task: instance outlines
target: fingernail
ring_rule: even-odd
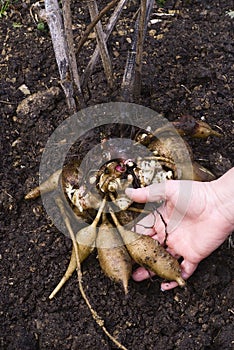
[[[159,289],[163,292],[165,292],[165,291],[161,286],[161,289]]]

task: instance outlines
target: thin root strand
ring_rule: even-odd
[[[58,205],[64,220],[66,226],[72,240],[73,246],[75,253],[76,262],[77,266],[77,275],[79,287],[81,294],[89,309],[93,318],[95,321],[102,329],[109,339],[113,341],[113,342],[118,348],[123,350],[127,350],[127,348],[123,346],[120,342],[110,334],[104,325],[104,321],[97,313],[92,307],[84,290],[82,283],[82,276],[81,265],[79,257],[78,246],[76,240],[75,235],[73,231],[69,220],[66,214],[62,201],[58,197],[57,202]],[[105,200],[104,199],[103,204],[104,205],[105,204]]]

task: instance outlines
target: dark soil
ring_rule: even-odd
[[[0,72],[1,140],[1,191],[0,198],[1,220],[1,307],[0,348],[9,350],[62,349],[112,349],[116,348],[96,324],[80,294],[75,275],[51,302],[48,297],[66,269],[71,249],[71,242],[54,227],[43,208],[41,200],[25,201],[23,196],[37,184],[40,161],[47,139],[56,128],[68,115],[65,98],[59,84],[59,78],[49,33],[46,28],[42,31],[38,30],[29,13],[30,1],[15,1],[6,14],[0,20],[1,55]],[[234,60],[234,20],[226,13],[234,9],[233,0],[177,1],[177,14],[149,27],[144,57],[142,93],[138,103],[162,113],[171,120],[182,114],[190,114],[198,119],[202,118],[223,134],[223,138],[210,138],[205,141],[191,141],[195,157],[218,177],[233,166]],[[104,276],[94,253],[83,265],[83,282],[92,306],[104,320],[107,330],[129,349],[155,349],[159,350],[180,349],[233,349],[233,298],[234,294],[233,273],[233,246],[229,240],[202,262],[188,282],[185,290],[177,288],[169,292],[161,293],[159,282],[146,281],[141,283],[130,282],[128,298],[124,296],[122,288]],[[89,91],[86,95],[87,106],[115,100],[118,95],[129,43],[126,39],[131,34],[121,35],[121,28],[133,28],[132,19],[136,9],[135,1],[131,1],[109,42],[117,84],[114,92],[109,92],[102,67],[99,63],[89,82]],[[18,104],[26,97],[19,89],[22,84],[26,85],[32,94],[46,91],[49,87],[54,89],[47,102],[35,105],[26,113],[16,112]],[[80,11],[77,4],[74,12],[78,17],[79,24],[86,25],[90,19],[86,11]],[[83,49],[79,61],[81,68],[87,64],[92,45]],[[172,9],[174,4],[169,1],[163,10]]]

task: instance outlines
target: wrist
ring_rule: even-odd
[[[214,194],[214,202],[213,204],[221,215],[221,219],[223,220],[223,224],[227,233],[227,235],[234,230],[234,167],[231,169],[220,178],[211,182],[211,187]]]

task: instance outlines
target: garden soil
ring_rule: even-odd
[[[38,184],[39,167],[42,154],[49,136],[69,115],[64,95],[59,82],[59,77],[49,32],[46,25],[36,23],[30,13],[31,1],[14,1],[0,19],[0,75],[1,141],[0,145],[1,159],[0,167],[1,189],[0,197],[1,225],[0,249],[1,269],[0,299],[1,303],[0,348],[6,350],[98,349],[108,350],[117,348],[107,337],[93,319],[80,293],[75,274],[52,301],[47,298],[64,273],[69,260],[71,249],[71,240],[58,231],[49,218],[39,198],[33,201],[26,201],[24,197],[27,192]],[[189,141],[197,160],[219,177],[233,166],[234,104],[234,35],[233,0],[167,1],[163,8],[155,5],[148,28],[144,51],[141,95],[137,102],[162,114],[171,121],[184,114],[189,114],[208,123],[224,136]],[[233,242],[231,238],[200,263],[196,271],[188,281],[185,289],[177,288],[167,292],[160,291],[160,278],[139,283],[130,280],[129,292],[126,297],[121,286],[109,280],[101,270],[95,252],[83,263],[83,285],[92,306],[104,321],[106,327],[113,336],[128,349],[136,350],[205,349],[233,349],[234,284],[233,279]],[[129,1],[108,43],[113,65],[116,85],[112,91],[108,88],[101,63],[97,64],[85,90],[85,101],[88,106],[118,100],[125,62],[131,43],[137,7],[136,1]],[[80,31],[89,23],[89,15],[79,1],[72,3],[74,30],[77,45]],[[80,53],[78,61],[80,75],[87,64],[94,47],[94,40],[92,34]],[[22,108],[22,101],[28,97],[27,93],[33,94],[37,102],[29,104],[28,109]],[[99,2],[100,8],[107,2]]]

